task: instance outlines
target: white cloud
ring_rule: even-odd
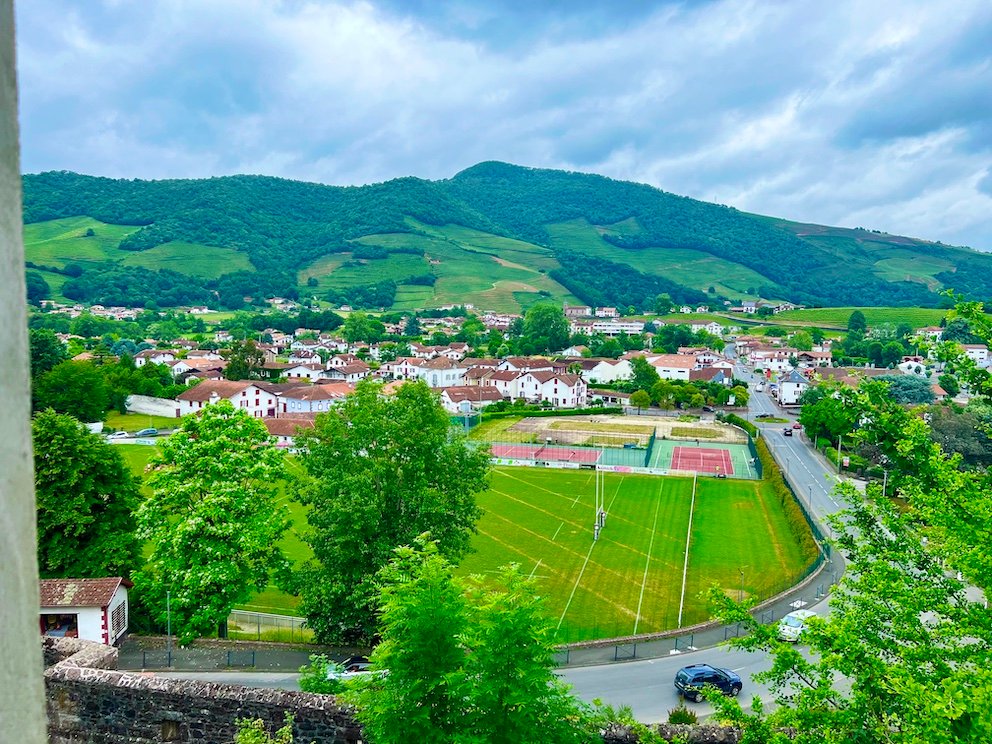
[[[663,5],[636,12],[625,6],[587,16],[559,16],[550,10],[495,13],[486,3],[461,0],[412,15],[403,3],[238,0],[78,3],[67,0],[35,0],[18,6],[24,168],[32,171],[63,168],[122,177],[191,177],[250,171],[345,185],[411,175],[440,179],[481,160],[498,159],[534,166],[571,168],[651,183],[667,190],[801,221],[854,224],[992,248],[992,221],[981,179],[992,167],[992,10],[979,0],[887,3],[771,3],[735,0],[695,5]]]

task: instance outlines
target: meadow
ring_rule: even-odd
[[[786,311],[775,316],[775,321],[802,322],[804,325],[846,329],[849,317],[856,310],[860,310],[865,316],[868,325],[891,324],[907,323],[915,329],[927,326],[937,326],[946,314],[947,310],[931,308],[863,307],[831,307]]]

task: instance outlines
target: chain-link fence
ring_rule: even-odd
[[[269,641],[291,643],[313,643],[313,633],[306,625],[305,618],[238,610],[232,610],[228,622],[228,638],[240,640]]]

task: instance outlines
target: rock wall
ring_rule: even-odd
[[[361,744],[361,732],[349,709],[341,705],[331,696],[163,678],[116,671],[117,650],[103,645],[74,639],[45,639],[45,663],[55,662],[45,670],[50,744],[158,744],[162,742],[195,742],[205,744],[232,744],[240,718],[262,718],[273,730],[283,725],[286,713],[293,713],[296,742],[328,744]]]

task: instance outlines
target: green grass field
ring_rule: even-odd
[[[176,428],[180,423],[180,419],[174,418],[134,413],[121,414],[115,410],[107,415],[104,428],[105,432],[125,431],[133,433],[145,428],[170,429]]]
[[[472,542],[473,550],[458,569],[461,575],[494,573],[500,566],[515,562],[539,579],[539,585],[562,642],[657,631],[677,627],[693,479],[609,474],[605,477],[608,520],[600,540],[593,546],[592,529],[594,499],[592,471],[496,468],[490,490],[478,496],[484,513]],[[700,593],[714,584],[730,592],[740,590],[740,569],[744,570],[744,595],[765,598],[791,585],[815,557],[803,554],[774,497],[760,481],[702,478],[697,481],[682,622],[684,626],[707,620],[708,612]],[[290,500],[283,484],[278,499],[289,508],[292,524],[280,544],[289,560],[298,565],[312,555],[300,534],[306,527],[306,508]],[[271,586],[237,609],[287,615],[297,615],[299,599]],[[155,447],[115,444],[135,473],[141,474]],[[286,465],[292,471],[301,466],[289,456]]]
[[[846,328],[848,320],[852,312],[859,310],[864,314],[869,326],[887,323],[897,325],[904,322],[915,328],[939,325],[940,321],[946,314],[947,310],[928,308],[857,307],[840,307],[838,308],[821,308],[787,311],[774,316],[776,321],[799,321],[811,326],[823,325],[829,327]]]
[[[594,489],[592,471],[501,468],[495,471],[491,490],[479,498],[485,512],[470,554],[459,569],[459,573],[487,575],[508,562],[516,562],[537,578],[549,612],[555,620],[561,642],[656,631],[677,627],[693,479],[607,474],[606,480],[607,523],[598,542],[592,540]],[[710,616],[700,594],[713,584],[735,594],[740,589],[740,569],[745,570],[744,595],[765,598],[790,585],[816,556],[804,556],[771,494],[760,482],[703,478],[698,480],[696,507],[693,517],[682,626],[704,621]]]
[[[73,263],[83,265],[112,262],[128,266],[141,266],[152,270],[169,269],[197,277],[214,278],[229,272],[254,270],[246,254],[233,249],[178,242],[171,242],[143,251],[122,251],[117,247],[121,239],[140,228],[133,226],[110,225],[88,217],[72,217],[24,225],[25,258],[37,264],[60,267]],[[50,277],[55,275],[47,273],[42,274],[56,292],[62,286],[60,281],[57,288]],[[92,230],[94,234],[87,237],[87,230]]]

